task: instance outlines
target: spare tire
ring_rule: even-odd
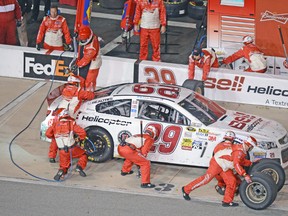
[[[187,11],[188,0],[164,0],[164,2],[166,9],[166,13],[168,17],[178,17],[186,15]]]
[[[202,20],[203,17],[205,13],[207,8],[206,7],[203,3],[203,1],[197,1],[191,0],[193,1],[190,1],[187,8],[188,14],[189,17],[197,20]]]
[[[272,178],[268,175],[264,173],[260,172],[256,172],[251,175],[252,183],[248,183],[244,180],[240,185],[239,189],[240,197],[243,203],[248,207],[252,209],[259,210],[260,210],[264,209],[268,207],[273,203],[276,198],[277,194],[277,187],[275,183]]]
[[[187,81],[186,79],[182,85],[184,87],[194,91],[202,95],[204,95],[204,82],[202,81],[197,80],[193,80],[187,79]]]
[[[277,161],[270,159],[266,158],[268,159],[262,159],[252,165],[248,172],[250,175],[250,173],[252,174],[255,172],[262,172],[267,174],[270,175],[275,182],[277,186],[277,190],[280,191],[284,185],[285,183],[286,178],[285,171],[283,168]]]
[[[99,0],[100,6],[104,8],[111,9],[123,9],[124,7],[124,3],[128,0]]]

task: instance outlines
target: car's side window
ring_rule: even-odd
[[[98,113],[102,113],[114,115],[121,116],[130,117],[131,105],[131,100],[129,99],[124,99],[120,100],[115,100],[104,102],[101,103],[96,105],[96,110]]]
[[[183,115],[174,109],[164,104],[158,102],[144,101],[139,101],[139,108],[138,117],[144,119],[149,119],[151,120],[164,122],[176,124],[182,124],[189,125],[189,120]]]

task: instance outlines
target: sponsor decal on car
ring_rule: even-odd
[[[86,121],[102,123],[110,125],[114,125],[127,126],[131,124],[133,123],[131,122],[122,120],[116,119],[118,120],[114,119],[102,118],[98,116],[93,116],[95,117],[89,116],[87,116],[83,115],[81,120],[85,120]]]
[[[192,141],[194,140],[187,138],[183,138],[182,142],[181,143],[181,149],[183,150],[187,150],[191,151],[192,149]]]
[[[195,149],[202,149],[202,141],[200,141],[194,140],[192,144],[192,148]]]
[[[197,129],[192,127],[186,127],[186,130],[193,132],[196,132]]]
[[[265,158],[266,158],[266,152],[253,152],[253,155],[255,159],[260,158],[258,159]]]
[[[121,142],[126,140],[128,138],[132,136],[132,135],[129,131],[125,130],[121,130],[123,131],[120,131],[118,135],[117,134],[118,140],[120,142],[121,144]]]

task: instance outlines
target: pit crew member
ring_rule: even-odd
[[[254,41],[252,37],[248,35],[247,35],[245,36],[244,36],[242,41],[244,45],[242,48],[230,56],[224,58],[222,63],[225,64],[229,64],[243,57],[248,64],[250,66],[246,69],[245,70],[246,72],[250,72],[265,73],[267,69],[267,62],[265,58],[264,57],[263,52],[252,42]]]
[[[132,168],[133,164],[140,166],[141,176],[141,188],[153,188],[156,186],[150,183],[150,161],[146,157],[158,135],[158,131],[153,125],[149,125],[143,134],[137,134],[130,137],[121,143],[120,143],[118,147],[118,151],[119,155],[125,158],[125,160],[121,170],[121,175],[123,176],[128,175],[133,173]]]

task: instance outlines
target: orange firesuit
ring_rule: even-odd
[[[140,51],[139,60],[147,60],[148,56],[148,42],[150,39],[153,51],[152,60],[155,61],[160,61],[160,39],[161,41],[160,32],[160,26],[166,26],[166,9],[163,0],[138,0],[137,3],[134,20],[134,25],[140,25],[141,28],[140,33]],[[141,24],[140,22],[141,19]]]
[[[267,69],[267,64],[262,52],[258,49],[256,45],[252,43],[248,43],[250,44],[245,45],[239,50],[230,56],[226,57],[228,58],[223,59],[223,63],[225,64],[229,64],[239,59],[240,58],[244,57],[245,61],[249,64],[249,67],[244,71],[248,72],[252,72],[265,73]]]
[[[54,136],[59,150],[59,161],[60,169],[64,170],[64,174],[67,172],[71,164],[70,153],[72,156],[72,158],[79,158],[77,165],[81,167],[84,170],[87,164],[88,159],[86,154],[84,150],[77,146],[76,146],[74,138],[74,133],[78,135],[80,139],[84,139],[86,136],[85,130],[76,124],[73,118],[69,117],[64,118],[59,118],[59,120],[54,121],[52,125],[47,129],[46,134],[47,137],[52,139]]]
[[[67,45],[70,45],[72,41],[69,30],[66,20],[63,16],[58,15],[55,19],[49,16],[44,17],[39,29],[36,41],[36,44],[42,43],[43,37],[44,39],[43,49],[54,50],[58,50],[62,51],[64,50],[63,41],[63,34]]]
[[[185,186],[184,187],[184,192],[188,194],[192,191],[201,186],[205,185],[211,181],[215,176],[220,175],[223,179],[226,184],[226,188],[223,200],[223,202],[227,203],[231,203],[233,201],[236,188],[236,179],[231,168],[224,171],[220,166],[216,160],[217,154],[221,153],[220,154],[220,158],[223,154],[229,154],[230,156],[232,145],[233,144],[229,141],[223,141],[216,146],[214,150],[214,156],[210,159],[210,164],[205,174],[199,177],[191,182]]]
[[[0,1],[0,44],[16,45],[17,44],[16,31],[16,20],[21,21],[21,13],[22,15],[21,9],[17,0],[7,0],[3,1]]]
[[[188,78],[193,80],[195,75],[195,65],[203,69],[202,77],[202,81],[205,81],[207,78],[210,71],[211,67],[216,68],[220,67],[219,66],[218,58],[217,57],[215,52],[211,49],[207,48],[208,49],[202,49],[202,53],[203,53],[200,59],[198,60],[193,59],[193,57],[191,54],[189,57],[188,77]]]
[[[63,89],[62,94],[63,99],[60,103],[58,108],[64,108],[68,110],[70,116],[75,117],[75,115],[79,109],[84,99],[85,100],[92,100],[94,97],[95,93],[91,91],[83,90],[80,86],[80,88],[74,85],[71,85],[68,83],[69,84],[65,84],[65,88]]]
[[[124,143],[119,145],[118,147],[118,151],[119,155],[125,158],[124,165],[123,163],[122,170],[123,172],[128,173],[131,171],[133,164],[140,166],[141,174],[141,184],[150,183],[150,162],[147,158],[146,160],[147,155],[151,148],[154,143],[154,139],[150,136],[147,134],[143,134],[143,136],[141,139],[141,134],[136,134],[138,135],[133,135],[133,136],[126,139]]]
[[[85,87],[92,89],[90,88],[96,89],[96,81],[98,76],[99,70],[102,64],[102,60],[100,51],[100,47],[99,43],[98,38],[94,33],[92,39],[88,44],[86,44],[83,49],[83,47],[80,48],[84,50],[80,53],[80,58],[76,64],[79,68],[80,70],[79,75],[85,79]]]

